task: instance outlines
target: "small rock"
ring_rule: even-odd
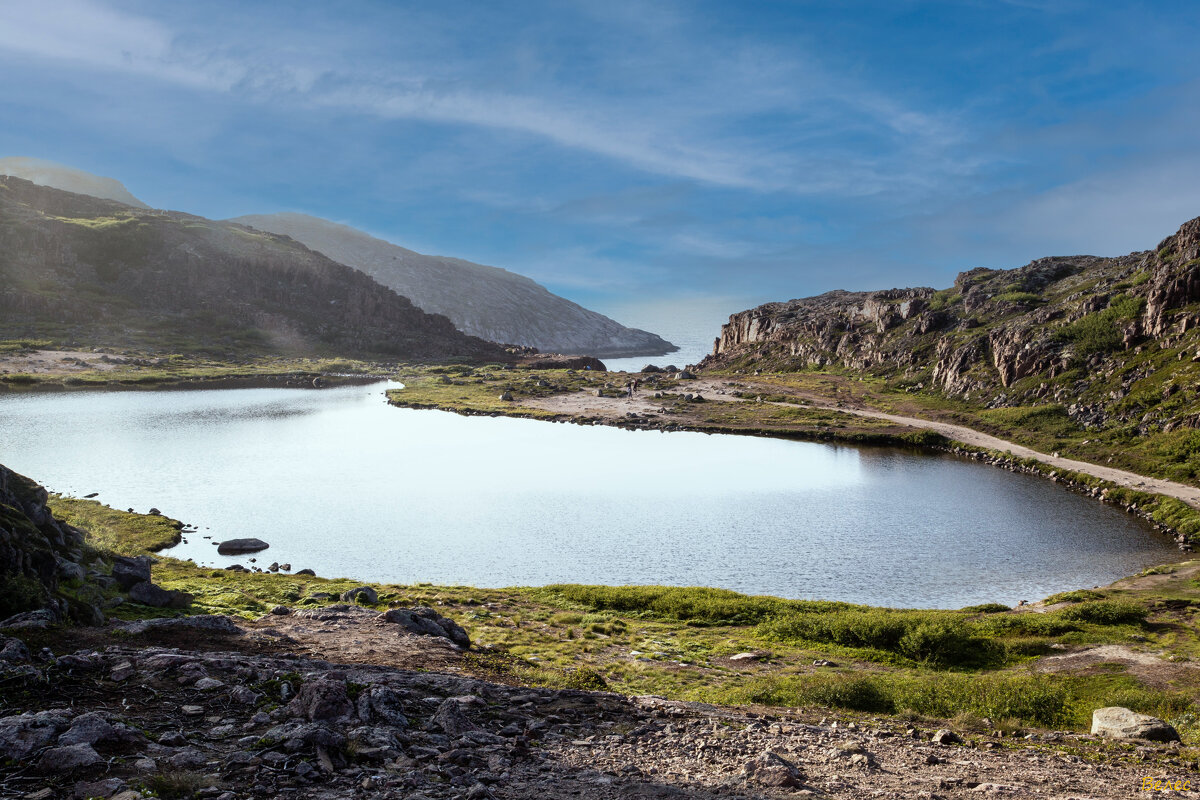
[[[147,581],[143,581],[130,588],[128,592],[130,600],[147,606],[163,608],[185,608],[191,605],[194,597],[188,593],[177,591],[169,591]]]
[[[963,739],[959,735],[952,731],[947,729],[940,729],[934,733],[931,740],[935,743],[941,745],[949,745],[962,743]]]
[[[210,677],[203,677],[195,682],[194,687],[195,688],[202,691],[207,691],[221,688],[225,686],[224,682]]]
[[[286,707],[289,715],[303,717],[311,721],[321,721],[343,719],[353,715],[354,707],[350,702],[345,681],[324,677],[303,683],[295,699]]]
[[[189,717],[199,717],[204,715],[204,709],[202,706],[192,705],[184,705],[179,708],[182,715]]]

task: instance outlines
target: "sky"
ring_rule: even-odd
[[[451,255],[524,273],[562,295],[641,327],[678,329],[679,318],[713,326],[743,307],[831,290],[949,285],[956,273],[978,265],[1006,269],[1045,255],[1113,255],[1151,248],[1200,211],[1200,7],[1188,1],[1086,3],[1082,0],[763,2],[576,0],[479,3],[378,0],[165,3],[148,0],[0,0],[0,156],[35,156],[118,179],[149,205],[219,217],[298,210],[342,222],[421,252]]]

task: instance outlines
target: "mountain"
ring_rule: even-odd
[[[536,347],[540,351],[608,357],[659,355],[675,351],[676,347],[653,333],[625,327],[607,317],[554,294],[532,280],[506,270],[448,257],[424,255],[373,237],[353,228],[300,213],[242,216],[231,221],[292,238],[337,261],[359,269],[406,297],[426,311],[445,315],[464,332],[495,342]]]
[[[67,166],[39,159],[23,157],[0,157],[0,174],[24,179],[40,185],[104,199],[114,200],[138,208],[149,208],[146,204],[135,197],[118,180],[99,176]]]
[[[703,367],[714,369],[784,371],[827,369],[864,373],[887,380],[892,387],[951,398],[969,408],[1038,410],[1023,426],[1042,425],[1064,438],[1073,430],[1104,431],[1110,439],[1176,433],[1187,437],[1158,440],[1162,447],[1180,447],[1180,458],[1197,460],[1182,476],[1200,473],[1200,419],[1200,219],[1192,219],[1152,250],[1118,257],[1077,256],[1044,258],[1013,270],[974,269],[960,274],[950,289],[915,288],[868,292],[834,292],[814,297],[765,305],[730,316]]]
[[[168,351],[203,350],[227,353],[274,352],[293,354],[381,355],[418,359],[454,357],[506,359],[500,347],[459,332],[445,317],[427,314],[363,273],[333,261],[288,238],[183,213],[151,210],[38,185],[17,177],[0,177],[0,338],[34,337],[105,346],[145,346]]]

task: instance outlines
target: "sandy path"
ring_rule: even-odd
[[[1200,509],[1200,488],[1140,475],[1126,471],[1040,452],[961,425],[892,414],[873,410],[828,404],[814,398],[805,398],[806,402],[773,404],[790,405],[832,411],[863,417],[882,420],[905,426],[931,430],[948,438],[966,444],[1010,453],[1018,458],[1032,458],[1057,468],[1087,474],[1123,486],[1180,499]],[[648,393],[632,399],[605,397],[580,392],[526,401],[527,405],[556,413],[588,415],[607,418],[619,418],[630,412],[652,415],[661,406]],[[739,398],[725,394],[725,383],[705,378],[681,384],[676,392],[699,392],[712,402],[746,402],[746,398]],[[764,391],[778,392],[778,387],[763,386]]]

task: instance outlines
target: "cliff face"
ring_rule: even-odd
[[[0,465],[0,620],[17,613],[45,607],[53,609],[56,616],[64,617],[73,613],[84,621],[92,621],[96,612],[90,609],[82,615],[64,599],[55,596],[61,580],[80,579],[86,574],[80,563],[83,559],[83,533],[56,520],[46,505],[47,495],[45,489],[30,480]]]
[[[287,238],[177,212],[154,211],[41,186],[18,178],[0,176],[0,337],[41,337],[94,345],[149,345],[167,349],[211,349],[297,353],[334,352],[344,355],[377,354],[408,358],[505,358],[499,347],[459,332],[446,318],[426,313],[366,275],[312,251]]]
[[[765,305],[730,316],[704,365],[709,368],[791,370],[829,367],[865,371],[918,390],[927,389],[994,407],[1054,402],[1071,403],[1070,414],[1086,425],[1113,419],[1174,427],[1192,422],[1200,356],[1200,218],[1187,223],[1153,250],[1110,259],[1087,256],[1043,258],[1015,270],[974,269],[960,274],[950,289],[911,288],[872,292],[832,292],[821,296]],[[1150,377],[1160,397],[1142,397]]]
[[[494,342],[534,347],[544,352],[611,357],[666,354],[678,348],[655,334],[623,326],[607,317],[558,296],[528,278],[505,270],[453,258],[423,255],[375,238],[349,227],[302,214],[240,216],[233,221],[292,238],[338,262],[361,270],[429,312],[445,315],[463,332]]]

